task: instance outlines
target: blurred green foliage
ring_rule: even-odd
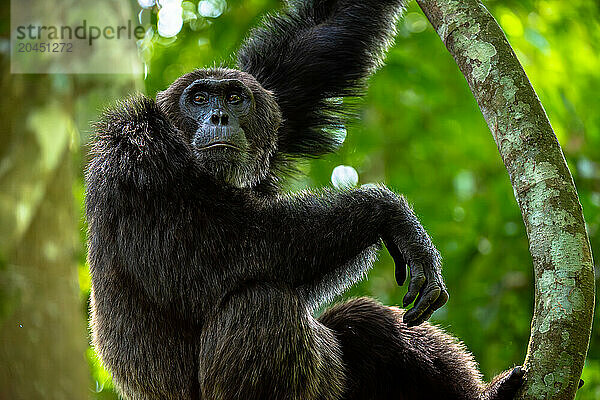
[[[463,340],[478,359],[486,378],[523,361],[526,351],[533,305],[532,268],[525,231],[509,180],[493,140],[464,79],[447,51],[416,5],[412,2],[400,24],[396,43],[388,55],[386,65],[372,79],[367,97],[361,102],[359,119],[349,128],[347,140],[339,153],[303,165],[301,174],[288,182],[289,189],[329,186],[332,169],[339,164],[353,166],[359,173],[361,183],[384,182],[408,198],[444,257],[444,273],[450,294],[449,304],[434,314],[433,320]],[[593,251],[597,258],[600,253],[600,14],[598,2],[547,0],[495,0],[484,2],[504,29],[546,109],[571,169],[583,206]],[[142,52],[147,61],[146,92],[152,96],[182,74],[196,68],[216,65],[235,66],[233,54],[260,16],[281,6],[281,2],[273,0],[229,0],[224,15],[194,24],[194,31],[187,22],[177,38],[147,41]],[[350,290],[347,296],[372,295],[387,304],[400,304],[405,290],[395,284],[391,259],[384,251],[367,280]],[[587,382],[578,394],[578,399],[600,399],[600,329],[595,325],[583,378]],[[109,380],[90,352],[99,398],[112,398]],[[89,279],[82,255],[81,275],[82,299],[89,295]],[[83,199],[81,181],[75,190],[78,198]]]

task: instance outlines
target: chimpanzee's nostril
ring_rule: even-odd
[[[221,117],[221,124],[223,125],[227,125],[228,123],[228,115],[226,114],[222,114]]]
[[[212,124],[217,125],[219,124],[219,119],[220,121],[219,115],[215,114],[214,113],[211,117],[211,120]]]

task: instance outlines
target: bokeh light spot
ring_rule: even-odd
[[[520,19],[516,15],[511,12],[507,11],[500,16],[500,22],[503,29],[511,36],[522,36],[524,32],[522,23]]]
[[[353,167],[341,165],[336,167],[335,167],[332,173],[331,179],[333,186],[339,189],[347,188],[351,188],[357,186],[359,178],[357,171]]]
[[[162,7],[167,7],[174,6],[181,7],[182,1],[183,0],[159,0],[159,5]]]
[[[160,35],[168,38],[177,35],[183,27],[183,10],[180,4],[170,3],[161,8],[158,14],[158,22],[157,27]]]
[[[425,17],[418,13],[412,12],[407,14],[404,18],[404,22],[408,30],[413,33],[419,33],[425,31],[429,25],[429,24]]]
[[[225,0],[203,0],[198,3],[198,13],[202,16],[208,18],[216,18],[220,16],[225,11],[227,4]]]
[[[154,6],[156,2],[154,1],[156,0],[138,0],[138,4],[143,8],[150,8]]]

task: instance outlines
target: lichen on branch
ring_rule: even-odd
[[[526,226],[534,268],[535,286],[535,308],[530,341],[525,363],[527,381],[520,396],[524,399],[574,399],[589,343],[594,304],[594,276],[592,256],[582,211],[574,184],[558,142],[543,108],[515,54],[498,24],[478,0],[416,0],[453,57],[465,77],[491,131],[509,175]]]

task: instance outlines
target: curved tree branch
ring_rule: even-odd
[[[527,381],[519,398],[572,400],[575,396],[589,343],[594,304],[594,274],[592,257],[580,203],[561,149],[544,110],[526,75],[501,29],[479,0],[416,0],[464,74],[495,140],[509,175],[526,227],[534,266],[535,286],[535,307],[528,350],[525,362]]]

